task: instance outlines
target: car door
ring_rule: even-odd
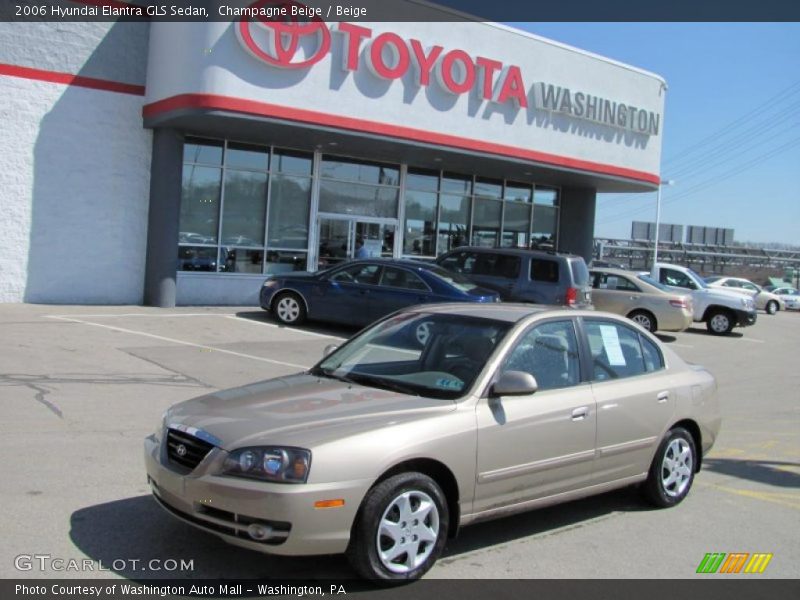
[[[369,316],[369,322],[373,321],[402,308],[431,301],[432,293],[429,287],[417,274],[410,270],[393,266],[384,266],[377,285],[372,287],[367,297],[367,312]]]
[[[608,319],[590,317],[583,320],[587,344],[590,351],[592,389],[597,409],[597,454],[594,467],[594,478],[596,483],[620,480],[629,477],[635,477],[647,472],[651,458],[675,411],[677,389],[659,351],[649,339],[631,326]]]
[[[380,271],[380,265],[373,263],[358,263],[337,269],[312,290],[312,299],[314,308],[313,317],[321,320],[356,325],[362,324],[364,316],[368,314],[369,307],[368,303],[370,291],[376,286]]]
[[[602,310],[625,316],[639,305],[640,293],[634,284],[625,278],[612,274],[596,271],[593,275],[593,301],[596,308]]]
[[[596,413],[591,387],[587,382],[582,382],[576,332],[573,319],[557,319],[536,324],[520,335],[497,373],[511,370],[531,373],[537,380],[539,390],[532,395],[482,398],[477,405],[478,446],[474,511],[482,512],[584,487],[590,479],[595,448]]]

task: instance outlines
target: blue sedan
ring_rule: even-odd
[[[499,297],[496,292],[479,287],[462,275],[450,272],[432,263],[409,260],[374,259],[354,261],[318,272],[295,272],[271,276],[264,283],[260,293],[260,305],[284,324],[297,325],[308,319],[352,325],[365,325],[399,309],[416,304],[444,302],[499,302]]]

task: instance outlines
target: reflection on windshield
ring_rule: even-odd
[[[700,275],[698,274],[690,268],[686,270],[688,270],[689,274],[693,277],[700,288],[704,289],[708,289],[709,287]]]
[[[310,371],[314,375],[416,395],[452,400],[461,396],[471,387],[511,324],[488,319],[433,313],[404,313],[382,322],[366,331],[324,359]]]

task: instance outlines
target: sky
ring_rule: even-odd
[[[516,27],[653,72],[665,78],[668,86],[663,127],[661,178],[675,182],[662,188],[662,223],[734,228],[736,242],[784,243],[800,246],[800,23],[511,23]],[[656,192],[640,194],[599,194],[594,236],[614,238],[630,238],[632,220],[655,222]]]

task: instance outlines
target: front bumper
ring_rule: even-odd
[[[755,324],[757,319],[757,314],[755,309],[751,310],[735,310],[737,318],[737,325],[741,327],[751,326]]]
[[[216,474],[228,453],[215,447],[191,473],[182,473],[168,461],[156,436],[151,435],[144,441],[144,453],[148,482],[158,503],[174,516],[194,526],[214,534],[231,544],[266,553],[285,555],[335,554],[344,552],[349,542],[351,528],[360,503],[372,484],[370,480],[311,484],[282,484],[257,481]],[[259,541],[251,537],[247,529],[253,522],[272,531],[268,538]],[[313,506],[316,501],[339,498],[346,500],[342,507],[317,509]]]

